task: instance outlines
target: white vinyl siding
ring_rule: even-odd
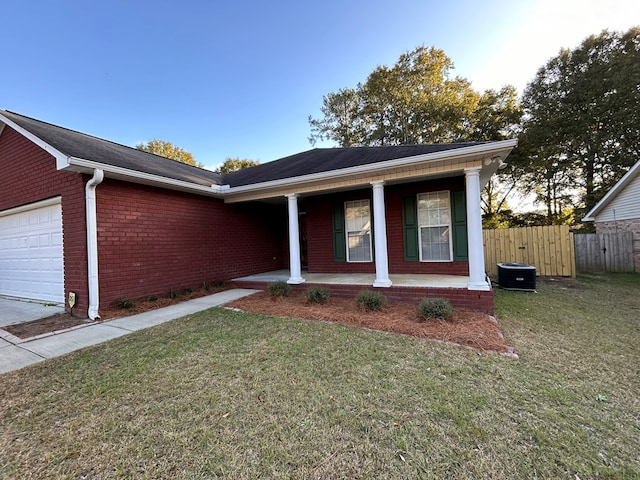
[[[347,249],[347,262],[372,262],[371,224],[370,205],[369,200],[353,201],[345,202],[345,229]]]
[[[445,261],[452,261],[451,222],[451,214],[450,195],[449,191],[440,191],[421,194],[418,195],[418,224],[420,252],[420,261],[424,262]]]
[[[595,221],[598,222],[633,219],[640,218],[640,174],[637,174],[628,184],[624,186],[610,202],[595,217]]]

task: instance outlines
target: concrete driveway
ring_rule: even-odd
[[[21,323],[48,317],[55,314],[64,312],[64,307],[60,305],[51,306],[50,304],[40,303],[36,302],[5,297],[0,297],[0,329],[1,327],[17,323]]]

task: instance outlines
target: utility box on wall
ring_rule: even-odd
[[[536,287],[536,270],[534,266],[522,263],[498,263],[498,283],[500,287],[508,290],[535,291]]]

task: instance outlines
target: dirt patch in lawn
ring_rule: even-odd
[[[91,322],[90,320],[72,316],[67,312],[63,312],[41,319],[2,327],[2,329],[21,339],[30,338],[39,335],[69,328]]]
[[[453,318],[447,321],[435,319],[420,321],[416,305],[401,303],[387,303],[379,312],[366,312],[359,308],[354,299],[331,298],[324,304],[320,305],[307,302],[303,292],[295,292],[286,297],[273,300],[267,292],[261,292],[233,301],[226,305],[240,310],[277,316],[334,322],[352,326],[356,326],[438,340],[476,348],[485,351],[493,351],[512,354],[513,350],[506,342],[494,318],[481,312],[464,309],[455,309]]]

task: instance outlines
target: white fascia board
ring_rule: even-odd
[[[314,174],[300,176],[229,188],[224,194],[241,193],[264,189],[290,186],[294,187],[298,184],[302,184],[310,181],[329,180],[356,174],[364,174],[382,170],[426,162],[478,155],[486,155],[493,152],[497,153],[505,151],[510,152],[517,144],[517,138],[478,145],[407,157],[395,159],[364,165],[351,167]]]
[[[221,197],[224,190],[223,186],[214,185],[208,186],[200,185],[189,182],[137,171],[115,166],[78,158],[70,157],[67,169],[80,170],[84,173],[90,173],[95,169],[102,169],[107,177],[122,179],[130,181],[134,179],[144,184],[160,186],[172,189],[208,195],[208,196]]]
[[[6,124],[50,154],[56,158],[56,165],[58,170],[63,169],[69,165],[69,157],[53,147],[49,144],[18,125],[1,114],[0,115],[0,121]]]
[[[640,173],[640,161],[637,161],[631,168],[605,195],[587,214],[586,216],[582,218],[582,221],[595,221],[595,217],[603,208],[607,206],[610,201],[614,199],[623,188],[634,178],[637,173]]]

